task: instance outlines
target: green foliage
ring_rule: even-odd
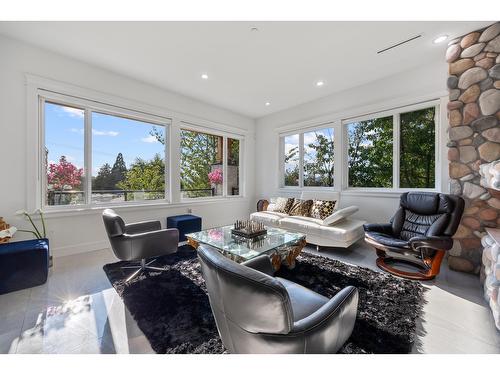
[[[240,141],[236,139],[234,139],[228,138],[228,165],[234,165],[239,166]]]
[[[326,129],[327,136],[318,132],[314,132],[316,138],[314,142],[307,144],[306,150],[312,150],[304,153],[304,186],[313,186],[334,187],[334,142],[333,129]]]
[[[127,168],[125,163],[123,157],[122,153],[118,153],[117,157],[113,166],[111,170],[111,177],[113,185],[113,189],[119,189],[118,185],[125,177],[126,172],[127,174]]]
[[[416,111],[400,114],[400,132],[401,136],[400,141],[400,187],[405,188],[435,188],[435,124],[434,120],[436,108],[432,107]]]
[[[205,196],[210,193],[206,189],[211,189],[211,185],[208,176],[212,169],[212,165],[217,164],[217,148],[220,137],[204,133],[186,130],[181,130],[181,147],[180,172],[181,190],[187,190],[200,189],[199,191],[189,192],[185,193],[190,197]]]
[[[92,190],[112,190],[116,187],[112,177],[112,170],[111,166],[107,163],[105,164],[101,166],[98,172],[96,177],[92,180]]]
[[[285,154],[284,165],[285,163],[284,184],[286,186],[298,186],[299,182],[299,167],[298,163],[299,153],[299,146],[294,146]]]
[[[393,137],[393,120],[392,116],[357,122],[348,125],[348,139],[349,187],[392,187],[392,183],[393,153],[392,149]]]
[[[131,164],[129,169],[126,173],[123,180],[117,184],[117,188],[125,190],[146,191],[144,195],[145,199],[159,199],[164,198],[165,182],[165,165],[163,160],[159,154],[155,154],[154,158],[148,161],[140,158],[138,158]]]

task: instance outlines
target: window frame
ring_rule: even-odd
[[[333,131],[334,143],[334,149],[336,150],[338,145],[337,136],[337,131],[334,121],[327,121],[308,128],[303,128],[299,130],[285,132],[283,133],[279,133],[279,167],[280,171],[279,176],[279,188],[285,190],[295,190],[295,191],[304,189],[309,190],[331,190],[335,187],[337,179],[337,162],[338,158],[336,152],[334,158],[334,186],[304,186],[304,134],[307,133],[325,129],[330,129]],[[285,165],[284,161],[285,155],[285,137],[294,135],[298,135],[299,137],[298,143],[299,149],[298,162],[299,160],[299,182],[298,186],[291,186],[285,185]]]
[[[342,176],[342,190],[349,192],[394,192],[399,193],[409,191],[425,191],[434,192],[439,190],[440,182],[440,151],[439,147],[440,131],[440,99],[433,100],[399,107],[392,109],[344,119],[341,122],[342,131],[343,155],[344,161],[342,164],[343,171]],[[348,150],[349,145],[348,138],[348,125],[357,122],[377,118],[393,116],[393,152],[393,169],[392,188],[364,187],[353,187],[349,186],[349,173]],[[435,180],[435,186],[432,188],[400,188],[400,143],[401,139],[400,130],[400,114],[435,107],[434,121],[435,125],[434,137],[435,157],[435,166],[434,170]]]
[[[25,72],[26,96],[26,119],[24,126],[27,149],[24,163],[26,187],[25,194],[25,208],[31,212],[43,206],[41,163],[43,160],[40,156],[44,135],[42,131],[40,103],[39,98],[40,93],[48,93],[62,97],[69,98],[69,105],[73,105],[78,100],[87,101],[97,106],[107,106],[134,113],[151,116],[171,121],[166,133],[168,149],[166,168],[168,168],[167,196],[165,200],[120,202],[115,205],[89,206],[47,206],[46,217],[67,217],[88,214],[92,215],[107,207],[119,208],[124,211],[133,211],[143,210],[146,206],[150,210],[170,208],[183,208],[191,206],[214,204],[221,201],[240,200],[248,200],[246,183],[248,174],[247,163],[252,163],[248,160],[247,137],[252,136],[253,131],[239,126],[236,122],[226,123],[214,121],[207,118],[172,109],[157,100],[150,103],[129,98],[120,94],[100,91],[53,79]],[[182,123],[198,124],[195,126],[201,131],[210,133],[223,132],[232,138],[240,139],[240,183],[238,196],[214,197],[199,200],[181,201],[178,185],[180,176],[179,167],[179,159],[174,157],[179,153],[179,134]]]
[[[245,196],[244,191],[245,185],[243,179],[243,162],[245,137],[237,134],[219,130],[204,127],[199,125],[184,121],[181,121],[179,129],[179,144],[182,130],[208,134],[209,135],[222,137],[223,147],[223,194],[218,196],[186,198],[182,198],[182,193],[180,187],[180,172],[181,168],[180,163],[180,146],[179,149],[178,157],[179,163],[179,184],[178,188],[180,197],[180,202],[183,203],[208,200],[231,199],[241,198]],[[227,190],[227,161],[228,157],[227,142],[228,138],[234,139],[239,141],[239,167],[238,171],[239,185],[239,195],[229,195]]]
[[[37,207],[47,211],[67,211],[94,208],[146,205],[170,202],[170,176],[169,172],[170,146],[170,131],[172,120],[168,118],[150,114],[140,111],[129,109],[53,92],[40,89],[38,93],[38,108],[39,114],[38,125],[39,129],[38,158],[38,173],[40,185],[37,189]],[[164,127],[165,141],[163,157],[165,162],[165,199],[142,200],[122,202],[92,203],[92,116],[93,112],[147,123]],[[82,190],[85,192],[83,204],[73,205],[47,205],[45,199],[47,192],[47,175],[44,164],[45,136],[45,102],[57,105],[68,106],[84,110],[84,178]]]

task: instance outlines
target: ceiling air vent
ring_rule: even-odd
[[[378,51],[377,54],[380,54],[392,49],[400,46],[404,44],[408,43],[421,37],[422,35],[423,34],[419,34],[408,39],[400,42],[388,47]]]

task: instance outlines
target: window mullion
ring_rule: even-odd
[[[169,185],[170,180],[169,176],[170,170],[169,160],[170,160],[169,152],[170,146],[169,148],[170,137],[171,125],[165,123],[164,128],[164,154],[163,158],[164,162],[164,200],[169,201],[171,200],[170,193],[170,183]]]
[[[393,188],[398,190],[400,183],[400,144],[401,140],[400,125],[400,114],[396,113],[393,117]]]
[[[302,188],[304,187],[304,177],[303,179],[304,171],[304,133],[300,133],[299,136],[299,187]]]
[[[223,136],[222,138],[223,146],[222,150],[223,152],[222,158],[223,162],[223,197],[226,197],[228,194],[228,188],[227,190],[228,184],[228,174],[227,161],[228,157],[227,142],[227,136]]]
[[[92,112],[89,108],[85,108],[84,117],[84,170],[85,176],[83,189],[85,193],[85,204],[89,206],[92,202]]]

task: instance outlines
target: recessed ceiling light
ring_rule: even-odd
[[[204,73],[204,74],[201,75],[201,78],[205,80],[209,79],[208,78],[208,75]]]
[[[270,102],[266,102],[265,105],[265,106],[269,106],[272,104]]]
[[[433,40],[433,43],[436,44],[440,43],[446,40],[447,38],[448,40],[448,35],[443,35],[438,37]]]
[[[317,87],[320,87],[324,85],[324,81],[320,80],[321,81],[317,81],[316,84]]]

